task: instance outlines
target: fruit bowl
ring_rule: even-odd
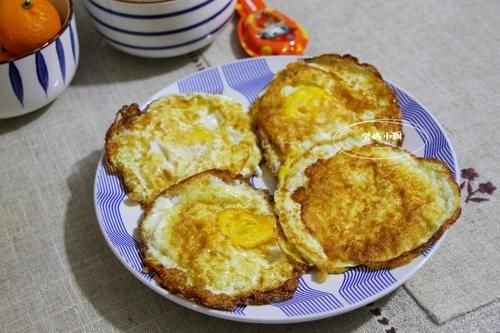
[[[76,23],[71,0],[50,0],[58,12],[61,19],[62,26],[58,33],[43,45],[30,52],[9,58],[5,60],[0,60],[0,118],[14,117],[34,111],[48,104],[60,95],[70,83],[77,68],[79,57],[79,45],[76,27]]]

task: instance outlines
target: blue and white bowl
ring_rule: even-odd
[[[32,52],[4,61],[0,61],[0,118],[7,118],[22,115],[43,107],[59,96],[71,82],[77,67],[79,58],[79,45],[76,27],[76,23],[71,0],[50,0],[58,11],[63,21],[61,30],[51,40]]]
[[[100,34],[113,46],[129,54],[147,57],[170,57],[188,53],[208,45],[227,24],[233,15],[236,0],[154,0],[141,2],[130,0],[85,0],[88,12]]]

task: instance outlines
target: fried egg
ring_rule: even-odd
[[[298,277],[303,273],[304,265],[291,264],[278,245],[275,229],[276,218],[267,192],[253,189],[243,178],[233,177],[229,173],[220,171],[208,171],[189,178],[167,189],[158,196],[142,220],[139,233],[145,267],[154,272],[160,285],[172,292],[193,300],[208,307],[229,310],[244,304],[264,304],[290,298],[298,285]]]
[[[349,55],[342,56],[330,54],[291,63],[276,75],[264,92],[251,107],[251,112],[254,118],[267,166],[276,175],[281,167],[286,166],[280,173],[285,174],[290,163],[314,145],[334,139],[341,141],[349,137],[370,143],[373,136],[379,137],[378,141],[400,146],[402,141],[402,136],[395,138],[387,137],[387,133],[402,133],[400,122],[402,118],[393,90],[386,84],[375,67],[367,64],[360,64],[357,59]],[[385,120],[382,122],[375,122],[375,120]]]
[[[363,264],[374,269],[395,267],[410,261],[440,237],[448,227],[456,221],[460,214],[460,191],[446,164],[438,160],[419,158],[402,149],[380,144],[372,144],[359,147],[352,144],[347,150],[340,150],[339,146],[331,144],[317,146],[308,151],[303,157],[295,161],[275,194],[276,210],[282,232],[282,241],[287,243],[287,252],[310,265],[317,267],[322,275],[341,272],[349,267]]]
[[[261,155],[254,135],[251,129],[251,121],[247,110],[239,103],[229,98],[218,95],[189,94],[185,95],[174,95],[158,99],[149,104],[142,114],[136,104],[123,107],[106,135],[106,157],[108,164],[120,173],[127,188],[129,197],[145,205],[149,205],[162,190],[194,174],[211,169],[221,169],[248,177],[255,173],[261,160]]]

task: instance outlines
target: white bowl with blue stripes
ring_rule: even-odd
[[[203,47],[211,43],[219,32],[224,28],[231,18],[234,12],[236,0],[171,0],[142,3],[130,1],[108,0],[85,0],[88,13],[102,37],[113,46],[129,54],[146,57],[170,57],[185,54]]]
[[[372,302],[396,289],[416,273],[440,246],[442,239],[424,251],[422,255],[405,265],[394,269],[371,270],[361,266],[353,268],[342,274],[329,275],[326,281],[320,283],[313,279],[311,274],[305,274],[300,280],[299,287],[291,300],[266,305],[241,307],[233,311],[224,311],[209,309],[170,293],[159,286],[151,275],[142,272],[143,267],[135,237],[135,233],[142,213],[140,206],[132,203],[128,199],[120,178],[106,167],[102,159],[97,168],[94,187],[94,201],[98,220],[103,234],[108,244],[125,267],[142,282],[171,301],[196,311],[216,317],[232,320],[259,323],[287,323],[309,321],[329,317],[350,311]],[[141,105],[142,109],[151,101],[159,97],[175,93],[202,92],[229,96],[248,106],[267,85],[275,73],[297,58],[284,56],[256,58],[238,61],[215,67],[196,73],[170,85],[153,96]],[[414,98],[396,85],[390,84],[397,93],[398,102],[404,118],[404,147],[421,157],[433,157],[445,162],[450,168],[456,180],[458,167],[454,151],[444,131],[433,116]],[[250,182],[257,188],[268,187],[265,174],[263,178],[253,177]]]
[[[0,118],[7,118],[22,115],[38,109],[48,104],[60,95],[70,83],[78,66],[79,54],[79,44],[75,18],[71,0],[51,0],[63,20],[61,30],[51,40],[32,52],[4,61],[0,61]]]

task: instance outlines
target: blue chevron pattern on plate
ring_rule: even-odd
[[[363,266],[358,266],[348,270],[348,271],[343,274],[344,279],[340,288],[339,292],[346,301],[351,304],[364,300],[380,292],[394,284],[396,280],[389,270],[385,269],[373,270]]]
[[[143,266],[139,253],[138,245],[134,238],[128,234],[123,222],[119,207],[125,196],[125,190],[119,177],[108,169],[105,163],[101,163],[99,167],[101,171],[96,180],[96,191],[95,196],[97,205],[99,205],[103,223],[102,226],[108,238],[122,257],[128,262],[135,271],[145,276],[145,278],[151,280],[152,276],[142,272]]]
[[[225,65],[222,65],[222,69],[229,86],[244,95],[250,103],[256,99],[259,93],[263,91],[275,74],[270,69],[266,61],[258,58],[251,62],[247,61],[237,62]]]
[[[453,163],[454,158],[449,145],[442,129],[440,129],[435,120],[416,100],[396,86],[392,85],[392,87],[396,93],[399,104],[403,114],[403,118],[411,123],[421,128],[425,129],[425,134],[420,131],[419,133],[424,141],[425,140],[424,136],[428,135],[428,142],[426,142],[424,156],[437,158],[451,166]],[[457,177],[455,171],[452,167],[451,172],[452,170],[453,177]]]
[[[439,247],[441,240],[425,250],[424,254],[406,265],[390,270],[371,270],[365,267],[355,267],[344,273],[329,275],[325,282],[315,283],[308,272],[300,281],[300,285],[294,296],[289,300],[268,305],[255,306],[251,305],[239,307],[233,311],[221,311],[205,308],[168,292],[160,287],[151,276],[143,273],[137,244],[133,238],[134,231],[137,227],[142,211],[138,205],[131,208],[129,203],[125,202],[126,194],[120,179],[105,167],[102,160],[96,171],[94,199],[99,222],[105,238],[122,263],[138,278],[149,287],[169,299],[193,310],[217,317],[240,321],[268,323],[288,323],[315,320],[350,311],[382,297],[401,285],[425,263]],[[190,92],[219,93],[232,97],[247,105],[263,90],[276,72],[298,57],[271,57],[242,60],[198,72],[172,84],[151,97],[149,101],[158,97],[179,92],[186,93]],[[455,175],[458,167],[452,148],[442,129],[433,117],[418,101],[393,84],[404,119],[409,122],[417,129],[414,134],[403,127],[405,134],[405,145],[419,146],[425,143],[424,156],[436,157],[446,162]],[[253,177],[252,181],[255,186],[259,185],[259,177]],[[143,102],[142,109],[148,104]]]
[[[341,308],[342,304],[340,302],[333,294],[313,289],[307,285],[303,278],[299,278],[299,285],[293,297],[286,301],[271,304],[279,308],[288,316],[293,317],[307,315],[335,310]]]
[[[422,252],[422,255],[427,257],[430,254],[434,247],[434,243],[432,244],[426,249]]]
[[[214,94],[222,94],[224,87],[222,79],[217,69],[218,68],[211,68],[198,73],[197,73],[179,81],[178,84],[180,93],[187,93],[200,92]]]
[[[98,205],[102,208],[101,212],[104,218],[104,226],[107,234],[113,244],[124,246],[135,246],[134,240],[127,232],[123,224],[119,210],[119,205],[125,197],[125,191],[121,181],[118,176],[110,172],[108,168],[103,164],[99,167],[101,167],[102,172],[97,181],[97,192],[96,197]],[[108,177],[103,176],[108,174]]]
[[[231,312],[235,314],[237,315],[244,316],[245,316],[244,309],[245,311],[246,306],[239,306],[234,310]]]

